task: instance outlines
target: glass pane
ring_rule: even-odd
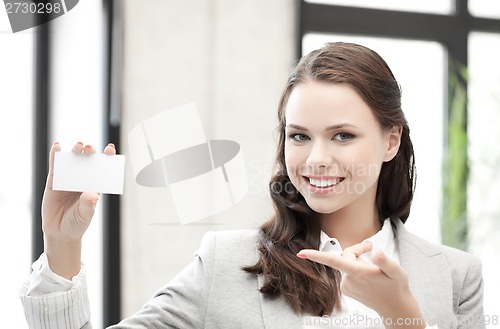
[[[445,94],[445,77],[446,53],[442,45],[436,42],[404,40],[341,35],[330,35],[308,34],[303,38],[303,52],[305,53],[322,45],[327,42],[341,41],[358,43],[373,49],[383,57],[391,68],[403,91],[402,106],[410,126],[412,139],[414,146],[418,176],[417,185],[410,217],[407,226],[414,232],[429,241],[440,242],[440,222],[442,198],[442,171],[444,124]]]
[[[484,260],[500,259],[500,203],[498,202],[500,193],[500,149],[497,144],[500,139],[500,131],[498,127],[500,123],[500,68],[497,64],[500,57],[500,34],[476,33],[471,33],[469,37],[469,98],[468,121],[469,162],[470,166],[467,207],[470,224],[469,238],[471,251]],[[500,282],[497,277],[500,270],[499,261],[483,261],[483,273],[485,284],[484,294],[485,314],[497,314],[500,303],[500,296],[493,292],[500,291]]]
[[[434,0],[405,1],[397,0],[306,0],[306,2],[336,5],[368,8],[390,10],[415,12],[441,14],[450,14],[454,12],[454,2],[451,0],[442,0],[438,1]]]
[[[468,3],[469,11],[472,15],[480,17],[491,18],[500,18],[500,1],[496,0],[469,0]]]
[[[104,130],[104,105],[103,101],[104,97],[104,28],[102,20],[102,3],[98,1],[80,1],[77,7],[69,13],[51,22],[50,30],[51,34],[51,96],[50,141],[59,141],[63,151],[69,151],[76,142],[95,145],[99,152],[103,151]],[[93,327],[103,328],[102,317],[102,228],[103,216],[101,200],[94,216],[93,221],[85,235],[82,253],[82,260],[85,264],[91,315]]]
[[[2,308],[2,327],[9,328],[27,328],[21,302],[18,297],[21,286],[29,275],[31,262],[31,237],[32,171],[33,161],[32,157],[33,107],[33,52],[34,36],[32,32],[12,33],[7,15],[0,10],[0,82],[0,121],[2,125],[0,132],[0,140],[3,141],[0,169],[0,222],[2,226],[0,233],[0,250],[3,267],[0,283],[0,304]]]

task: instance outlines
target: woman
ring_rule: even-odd
[[[257,231],[210,232],[206,234],[195,260],[136,314],[112,328],[318,328],[472,328],[483,328],[481,264],[477,259],[461,251],[428,243],[407,232],[403,225],[409,215],[415,180],[414,155],[408,127],[400,105],[400,88],[387,64],[374,51],[355,44],[333,43],[302,57],[292,73],[282,96],[278,111],[280,137],[277,156],[277,171],[269,186],[277,213]],[[90,326],[84,274],[80,261],[81,239],[91,220],[98,194],[59,192],[51,190],[53,167],[51,163],[43,204],[43,221],[45,252],[35,264],[32,276],[21,293],[28,321],[34,327],[49,323],[45,328],[78,328]],[[88,154],[96,153],[93,148],[79,143],[73,151]],[[103,152],[114,155],[114,146],[110,143]],[[54,144],[51,151],[51,159],[61,146]]]

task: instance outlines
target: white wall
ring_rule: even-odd
[[[123,222],[122,231],[123,283],[123,316],[127,316],[137,311],[154,293],[193,259],[193,255],[205,231],[238,228],[255,228],[273,213],[267,190],[275,148],[274,131],[276,124],[276,110],[280,94],[294,60],[294,1],[286,0],[188,0],[165,1],[161,0],[149,0],[145,6],[143,0],[125,1],[125,31],[124,110],[122,126],[122,138],[126,142],[130,129],[155,114],[186,103],[196,101],[207,139],[232,139],[240,144],[245,159],[250,191],[245,199],[232,208],[195,224],[180,226],[171,196],[166,188],[148,188],[137,185],[128,165],[122,206]],[[120,153],[129,154],[125,144]]]

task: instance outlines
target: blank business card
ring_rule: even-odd
[[[55,190],[81,192],[88,191],[111,194],[123,194],[123,189],[125,165],[125,155],[114,155],[96,154],[90,155],[79,154],[72,152],[60,152],[55,152],[54,166],[53,189]]]

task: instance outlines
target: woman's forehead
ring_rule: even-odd
[[[354,88],[344,84],[335,84],[313,81],[308,82],[297,85],[291,92],[285,107],[285,120],[286,124],[305,125],[314,127],[318,126],[323,127],[333,126],[343,124],[362,126],[369,123],[376,122],[373,112]]]

